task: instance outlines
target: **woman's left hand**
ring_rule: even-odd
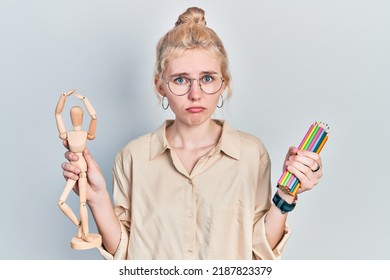
[[[297,177],[301,185],[297,193],[301,193],[305,191],[310,190],[316,185],[318,184],[319,180],[322,176],[322,166],[321,157],[316,153],[304,150],[300,150],[295,147],[290,147],[285,159],[284,165],[283,167]]]

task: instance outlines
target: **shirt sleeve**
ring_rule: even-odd
[[[121,225],[121,235],[119,244],[114,254],[110,254],[104,247],[99,247],[98,250],[105,259],[110,260],[123,260],[128,258],[128,249],[131,220],[131,196],[132,198],[131,189],[131,170],[132,162],[130,154],[126,153],[122,150],[116,157],[113,169],[113,189],[114,211]]]
[[[290,235],[290,230],[286,223],[283,236],[276,247],[273,249],[270,247],[266,237],[265,224],[265,217],[271,206],[271,196],[272,192],[270,176],[271,178],[271,165],[268,153],[267,153],[264,147],[264,151],[260,151],[260,157],[259,168],[255,198],[255,211],[253,231],[253,238],[252,242],[253,250],[253,259],[261,259],[265,260],[274,259],[280,259],[286,243]]]
[[[129,235],[128,233],[128,229],[121,223],[121,237],[120,242],[116,251],[113,255],[108,252],[103,246],[98,247],[98,249],[103,258],[107,260],[125,260],[127,257],[127,247]]]

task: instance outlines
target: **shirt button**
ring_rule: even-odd
[[[186,251],[190,254],[194,251],[190,249],[189,249]]]

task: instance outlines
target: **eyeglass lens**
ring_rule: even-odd
[[[194,80],[197,80],[200,87],[203,92],[207,94],[214,94],[220,90],[224,81],[222,77],[216,74],[207,74],[197,78],[192,78],[185,76],[174,76],[168,81],[168,85],[171,92],[176,95],[184,95],[189,92]]]

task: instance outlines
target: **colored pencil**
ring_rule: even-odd
[[[303,150],[307,150],[319,154],[323,148],[328,139],[328,132],[329,128],[327,124],[320,122],[314,122],[309,128],[304,137],[300,143],[297,149]],[[278,181],[278,187],[282,188],[288,193],[293,196],[295,196],[300,186],[299,180],[293,174],[286,170],[285,170],[280,177]]]

